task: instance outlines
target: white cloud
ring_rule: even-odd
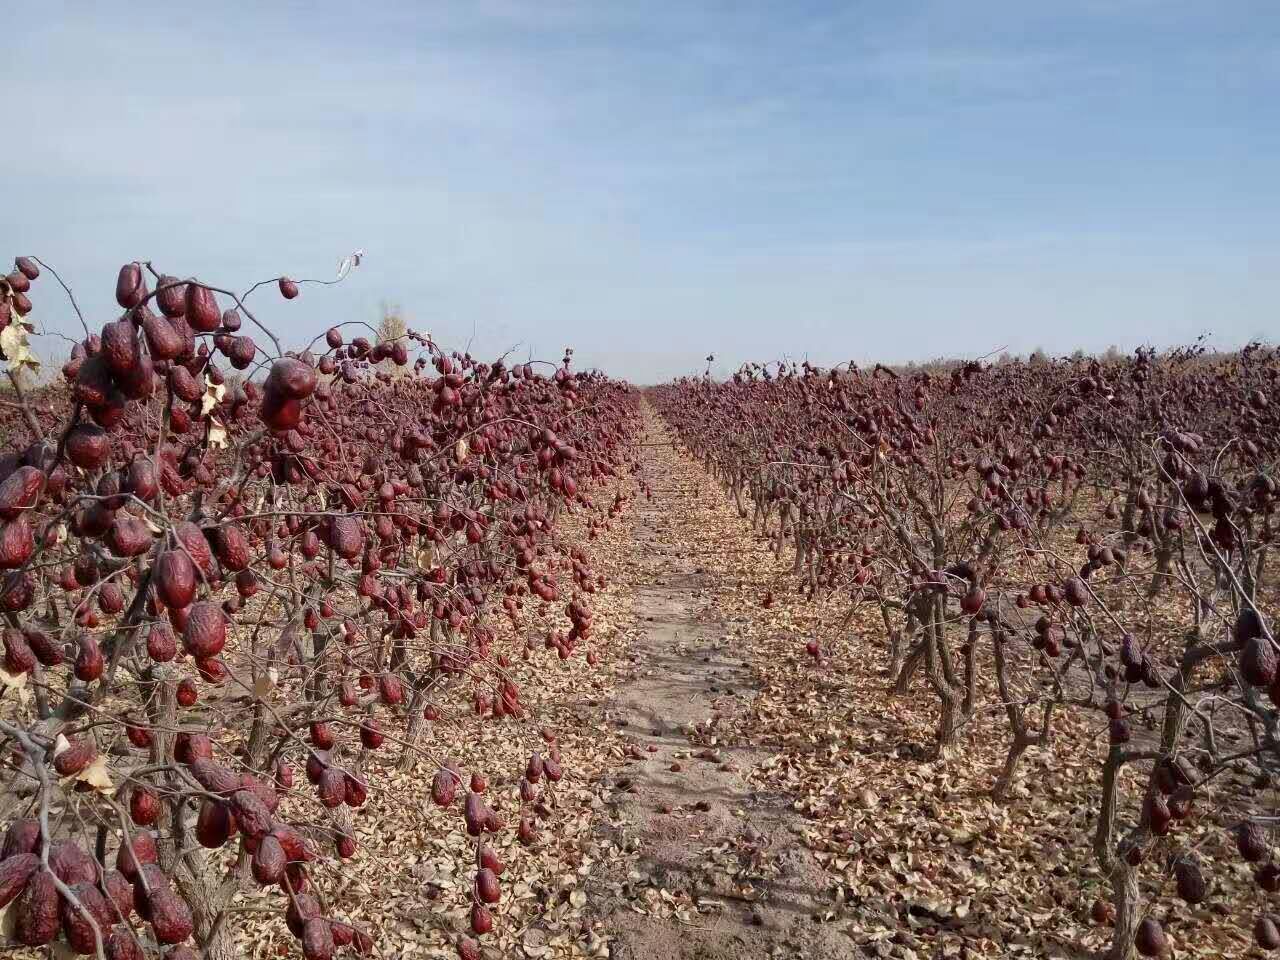
[[[263,306],[269,321],[299,339],[337,319],[372,318],[385,298],[437,333],[497,351],[519,342],[552,359],[569,343],[585,366],[600,363],[644,380],[694,368],[710,350],[727,363],[789,351],[829,359],[972,353],[1023,340],[1052,349],[1132,338],[1189,336],[1208,326],[1227,339],[1251,335],[1270,294],[1262,278],[1280,248],[1269,172],[1257,161],[1276,145],[1257,104],[1275,100],[1276,42],[1249,7],[1167,6],[1154,33],[1145,0],[1090,10],[998,0],[782,13],[775,4],[678,5],[498,0],[464,3],[131,5],[130,11],[52,0],[16,26],[6,48],[6,91],[22,142],[4,154],[11,242],[59,264],[98,323],[110,316],[115,268],[136,256],[238,287],[274,273],[327,274],[338,255],[363,246],[369,258],[350,283]],[[49,289],[36,308],[70,320]]]

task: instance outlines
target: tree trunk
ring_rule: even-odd
[[[404,746],[398,763],[398,769],[404,771],[412,768],[418,757],[416,748],[422,732],[428,723],[425,718],[424,713],[427,696],[428,685],[424,684],[416,689],[410,702],[408,709],[409,714]]]
[[[1115,830],[1118,786],[1117,779],[1123,755],[1120,747],[1113,744],[1103,769],[1099,815],[1094,835],[1093,848],[1094,856],[1104,870],[1110,870],[1115,858]]]
[[[1171,580],[1171,572],[1174,555],[1173,549],[1168,548],[1157,549],[1155,557],[1156,563],[1156,568],[1152,576],[1147,592],[1148,598],[1157,596]]]
[[[795,552],[794,560],[791,573],[794,575],[798,575],[802,572],[808,548],[807,535],[800,530],[795,530],[793,525],[793,541]]]
[[[1005,634],[998,629],[993,635],[992,642],[996,676],[999,695],[1014,737],[1001,772],[992,790],[993,799],[999,802],[1004,800],[1011,785],[1019,762],[1029,747],[1045,743],[1049,738],[1050,725],[1053,709],[1053,702],[1045,704],[1042,722],[1039,732],[1032,734],[1027,725],[1024,706],[1016,702],[1008,683],[1008,666],[1005,654]]]
[[[888,675],[892,678],[897,678],[902,665],[903,657],[903,648],[901,631],[892,628],[889,632],[889,654]]]
[[[191,907],[194,926],[193,940],[200,946],[202,960],[235,960],[242,956],[234,941],[232,925],[222,914],[230,904],[231,898],[227,893],[206,882],[183,881],[180,877],[179,889]]]
[[[788,501],[783,500],[778,506],[779,522],[774,548],[775,560],[781,560],[782,555],[789,528],[792,528],[791,506]]]
[[[926,645],[925,641],[919,641],[909,651],[894,679],[893,689],[894,695],[905,695],[909,692],[912,681],[917,670],[924,659]]]
[[[953,689],[939,689],[941,712],[936,738],[937,758],[946,761],[952,759],[957,751],[959,730],[964,717],[962,700]]]
[[[941,596],[930,598],[925,617],[921,617],[924,626],[922,642],[924,647],[926,675],[930,687],[939,699],[940,714],[936,735],[936,757],[944,761],[950,760],[957,751],[960,727],[969,714],[965,709],[964,690],[954,665],[946,635],[945,599]]]
[[[992,790],[993,799],[999,802],[1004,800],[1012,784],[1018,763],[1028,748],[1038,741],[1038,737],[1033,737],[1016,734],[1007,754],[1003,767]]]
[[[1108,960],[1131,960],[1135,955],[1135,937],[1142,918],[1142,906],[1137,873],[1122,857],[1116,857],[1111,873],[1116,909],[1116,918]]]
[[[966,717],[971,715],[975,707],[977,695],[976,681],[977,673],[977,663],[978,631],[975,621],[970,621],[967,646],[965,652],[965,689],[962,709]]]

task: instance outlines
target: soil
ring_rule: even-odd
[[[622,684],[604,716],[628,742],[631,761],[611,782],[609,839],[630,855],[607,866],[602,878],[613,893],[596,906],[614,960],[774,957],[840,958],[858,955],[847,934],[825,923],[835,907],[830,880],[797,836],[805,822],[783,795],[764,793],[748,785],[743,775],[767,755],[751,747],[720,745],[714,727],[720,719],[747,709],[756,692],[750,668],[735,650],[724,624],[709,616],[699,598],[708,581],[698,557],[717,546],[699,535],[674,503],[707,488],[707,477],[689,459],[671,454],[666,430],[651,419],[645,465],[652,482],[652,500],[635,506],[634,551],[649,576],[636,586],[635,611],[642,630],[632,647],[636,670],[630,681]]]

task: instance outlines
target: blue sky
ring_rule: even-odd
[[[343,286],[307,289],[297,302],[262,297],[261,316],[288,341],[298,342],[338,320],[376,320],[381,301],[392,301],[444,343],[551,358],[572,344],[579,362],[647,383],[698,369],[709,352],[722,372],[747,359],[891,360],[1181,342],[1207,331],[1221,347],[1280,332],[1275,309],[1280,263],[1280,8],[1273,2],[948,0],[845,3],[537,2],[131,3],[126,17],[107,4],[45,2],[10,20],[0,78],[9,109],[8,142],[0,158],[6,197],[4,238],[11,253],[36,253],[60,269],[98,324],[113,317],[114,272],[123,260],[148,257],[164,270],[238,288],[273,275],[330,276],[342,254],[363,247],[367,261]],[[71,331],[69,309],[41,284],[35,306],[49,326]]]

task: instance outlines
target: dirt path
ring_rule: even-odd
[[[748,747],[719,745],[715,733],[717,721],[747,708],[754,694],[750,673],[723,624],[701,615],[700,591],[707,583],[698,555],[716,546],[686,518],[695,515],[681,501],[710,493],[708,479],[696,465],[661,444],[670,437],[651,417],[644,465],[653,487],[653,500],[639,505],[634,547],[638,568],[636,608],[643,634],[634,641],[636,671],[605,713],[628,742],[629,765],[614,778],[609,798],[611,841],[622,855],[605,869],[609,894],[599,908],[614,960],[774,957],[838,958],[856,956],[853,940],[826,922],[835,906],[824,873],[795,835],[803,821],[781,795],[765,795],[749,787],[740,773],[761,761],[766,754]]]

